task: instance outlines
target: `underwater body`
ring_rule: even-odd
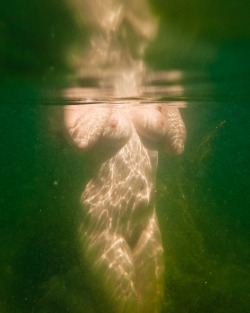
[[[133,62],[141,76],[137,82],[129,70],[121,78],[115,70],[110,73],[97,72],[88,79],[89,71],[84,72],[77,58],[78,79],[71,89],[66,83],[62,88],[41,87],[22,81],[1,84],[1,176],[1,226],[0,230],[1,252],[0,264],[1,274],[0,312],[102,312],[112,308],[113,295],[112,284],[101,277],[99,265],[85,258],[99,252],[98,249],[87,254],[78,247],[90,244],[78,234],[92,232],[91,228],[83,230],[82,221],[91,217],[84,217],[83,207],[93,200],[90,190],[102,191],[98,184],[103,171],[112,159],[111,155],[131,145],[135,148],[137,142],[142,142],[144,157],[152,147],[158,151],[158,167],[154,166],[150,184],[152,199],[143,219],[133,219],[141,223],[146,220],[150,210],[155,210],[161,235],[161,244],[164,252],[162,262],[165,269],[162,284],[164,292],[159,298],[161,312],[246,312],[248,307],[247,294],[248,285],[249,225],[248,165],[249,153],[249,117],[247,65],[243,57],[247,46],[243,41],[233,48],[225,45],[218,52],[204,48],[210,56],[200,63],[205,67],[193,70],[186,69],[183,64],[193,58],[187,54],[181,60],[168,59],[169,64],[182,60],[179,70],[168,70],[160,67],[161,61],[157,56],[157,41],[148,46],[149,56],[138,57],[139,62]],[[117,113],[114,124],[123,125],[124,118],[132,128],[125,127],[122,142],[120,135],[100,134],[102,140],[95,137],[91,149],[79,148],[67,128],[67,108],[91,107],[93,111],[127,110],[128,103],[132,103],[138,117],[138,112],[150,112],[148,120],[162,112],[163,108],[172,108],[180,113],[186,127],[187,137],[183,153],[178,156],[172,156],[159,145],[161,136],[167,132],[146,132],[140,123],[144,123],[147,115],[141,114],[142,120],[125,119],[122,114]],[[119,196],[119,179],[124,182],[123,173],[121,169],[116,175],[104,180],[103,187],[114,179],[114,194],[118,195],[116,201],[123,200],[123,207],[128,198]],[[151,64],[160,70],[144,73],[144,62],[151,55]],[[127,94],[127,88],[120,88],[128,78],[130,85],[129,91],[139,89],[139,93]],[[140,193],[140,184],[136,184],[126,196]],[[134,239],[128,238],[129,242],[136,242],[140,231],[136,230]],[[165,28],[160,27],[159,36],[164,39]],[[142,264],[150,259],[150,253],[145,253]],[[192,47],[202,47],[197,38]],[[96,266],[98,275],[94,278],[92,269]],[[127,181],[126,190],[133,186],[133,182]],[[92,118],[98,126],[97,116],[93,113]],[[81,130],[74,133],[81,140]],[[161,58],[172,53],[170,48]],[[97,218],[101,218],[106,214],[103,210]],[[98,225],[105,233],[106,225]],[[101,257],[104,262],[110,252]],[[105,160],[105,168],[98,167]],[[123,233],[128,236],[129,230],[125,229]],[[113,74],[117,78],[113,86]],[[143,39],[148,44],[149,38]],[[157,145],[153,139],[158,138]],[[135,168],[132,173],[137,176]],[[206,66],[204,62],[212,62]]]
[[[178,108],[168,107],[153,107],[149,105],[142,107],[130,103],[123,107],[116,105],[112,107],[88,106],[68,106],[64,108],[64,118],[67,129],[74,141],[80,149],[87,149],[92,146],[97,146],[97,154],[99,150],[104,156],[100,157],[92,178],[87,185],[82,195],[81,202],[83,206],[83,216],[79,231],[82,258],[86,260],[86,264],[93,272],[93,281],[98,281],[98,287],[93,283],[93,290],[102,288],[109,301],[109,305],[104,311],[123,312],[159,312],[163,295],[164,265],[161,237],[154,205],[154,195],[155,191],[154,182],[158,163],[157,146],[176,154],[182,153],[185,136],[185,129]],[[104,150],[109,150],[106,156]]]

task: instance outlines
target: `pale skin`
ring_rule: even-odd
[[[170,155],[179,155],[183,150],[186,133],[184,124],[177,107],[152,105],[143,106],[129,105],[123,107],[90,105],[80,106],[73,105],[64,107],[64,120],[65,128],[71,140],[79,149],[92,151],[94,157],[97,150],[99,155],[97,169],[93,176],[87,184],[81,198],[82,218],[79,229],[80,255],[87,263],[93,279],[91,288],[98,291],[105,300],[106,306],[105,312],[122,313],[128,312],[135,313],[159,313],[163,297],[164,270],[163,251],[161,236],[155,211],[155,189],[154,184],[157,167],[159,148]]]

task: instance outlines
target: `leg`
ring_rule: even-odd
[[[129,312],[134,313],[138,313],[137,295],[134,283],[135,281],[135,276],[134,267],[131,250],[126,241],[121,237],[115,234],[109,234],[106,230],[96,236],[90,236],[91,239],[84,243],[86,247],[85,256],[93,274],[92,283],[93,291],[100,295],[102,295],[100,300],[102,307],[102,311],[116,313],[125,313]]]
[[[158,313],[160,310],[161,302],[163,297],[164,269],[163,251],[160,232],[159,230],[158,223],[155,213],[154,213],[149,222],[148,226],[142,233],[137,244],[133,250],[133,255],[136,277],[136,281],[135,283],[137,291],[138,296],[138,300],[140,307],[140,312],[147,313]]]

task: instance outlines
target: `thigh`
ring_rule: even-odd
[[[135,270],[131,250],[125,239],[118,235],[104,231],[96,236],[92,236],[83,241],[83,251],[84,257],[91,272],[91,282],[93,293],[97,292],[100,296],[102,311],[116,313],[138,312],[137,295],[135,284]]]
[[[146,228],[142,233],[136,245],[133,250],[133,256],[136,278],[135,283],[141,312],[146,313],[156,313],[160,311],[160,308],[163,297],[164,271],[164,267],[163,250],[160,232],[156,215],[154,213],[149,222]]]

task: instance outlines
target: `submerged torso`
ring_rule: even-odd
[[[86,226],[90,233],[105,231],[122,236],[132,248],[141,234],[148,224],[148,220],[154,211],[154,184],[155,174],[157,166],[158,152],[145,148],[135,130],[133,130],[132,136],[126,144],[113,156],[101,164],[98,172],[88,183],[82,196],[82,200],[84,215],[86,214]]]

